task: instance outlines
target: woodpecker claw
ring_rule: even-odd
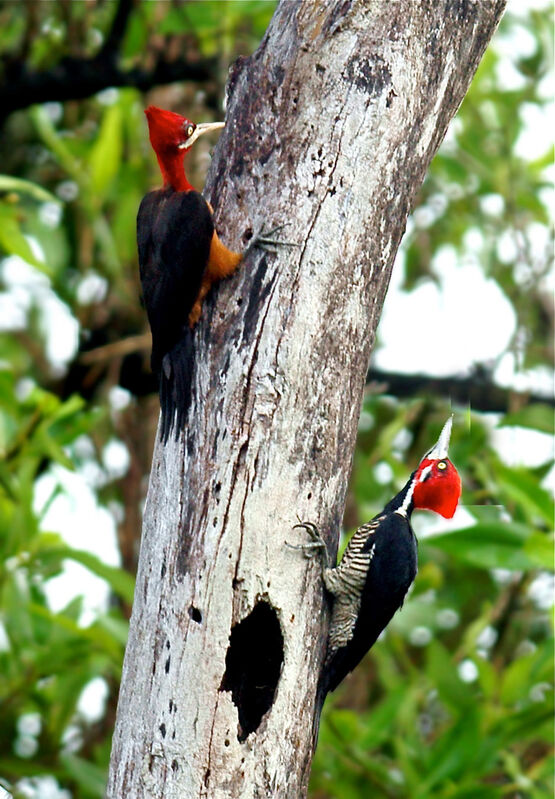
[[[310,558],[320,550],[324,563],[325,568],[328,564],[328,558],[327,547],[325,542],[319,534],[317,526],[311,522],[300,522],[292,527],[294,529],[301,528],[307,531],[312,541],[305,544],[297,545],[293,545],[285,542],[288,547],[298,550],[302,550],[306,558]]]
[[[290,223],[286,222],[266,231],[263,224],[261,229],[251,242],[249,249],[251,248],[258,247],[273,253],[276,253],[278,247],[283,246],[296,247],[301,245],[295,242],[286,241],[273,238],[274,234],[281,230]]]

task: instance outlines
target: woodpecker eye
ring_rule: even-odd
[[[188,139],[193,133],[195,129],[195,126],[192,124],[188,124],[185,129],[185,132]]]
[[[447,463],[444,461],[439,461],[437,465],[437,469],[441,471],[445,470],[447,467]]]

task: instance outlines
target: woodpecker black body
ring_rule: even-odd
[[[307,530],[313,541],[300,547],[309,555],[319,551],[323,557],[322,575],[325,587],[333,599],[327,651],[319,688],[320,701],[342,681],[373,645],[401,605],[417,573],[417,541],[410,524],[411,512],[416,508],[428,508],[448,518],[453,516],[460,496],[461,486],[459,475],[447,456],[452,421],[451,417],[445,425],[437,443],[424,457],[404,487],[374,519],[358,528],[350,540],[340,563],[335,567],[328,567],[326,546],[315,525],[308,523],[296,525]]]
[[[182,428],[190,401],[193,364],[193,330],[189,323],[189,316],[198,296],[208,261],[214,228],[211,211],[205,199],[196,191],[183,192],[168,188],[150,192],[142,199],[137,218],[137,232],[140,274],[144,301],[152,333],[151,367],[160,380],[160,399],[162,415],[161,438],[166,442],[175,421],[177,432]]]

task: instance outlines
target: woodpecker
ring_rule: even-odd
[[[448,448],[452,425],[451,416],[445,424],[437,442],[424,456],[404,487],[372,520],[358,528],[352,537],[339,564],[334,567],[329,567],[327,548],[315,524],[305,521],[295,526],[305,529],[311,537],[312,542],[292,548],[304,550],[307,557],[320,552],[322,559],[322,576],[325,587],[333,601],[326,658],[318,692],[322,702],[327,693],[334,690],[348,673],[352,671],[375,642],[400,607],[417,573],[417,541],[410,522],[413,509],[430,509],[446,518],[453,518],[461,493],[461,480],[455,467],[448,458]]]
[[[212,207],[188,181],[184,167],[184,157],[199,137],[225,127],[223,122],[196,124],[176,113],[150,105],[145,111],[148,123],[150,141],[156,155],[163,179],[163,188],[147,193],[140,204],[137,220],[137,233],[140,275],[144,302],[152,334],[151,366],[159,381],[160,401],[162,414],[161,439],[165,444],[175,423],[175,438],[183,426],[190,399],[193,362],[193,329],[200,317],[203,300],[213,284],[233,274],[244,255],[227,249],[220,240],[214,226]],[[259,237],[252,244],[279,244],[269,239]]]

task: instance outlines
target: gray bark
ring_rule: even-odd
[[[283,544],[301,540],[292,528],[298,516],[318,522],[333,554],[343,510],[369,356],[391,269],[413,199],[503,12],[504,0],[379,1],[365,0],[282,0],[257,53],[237,64],[231,76],[227,126],[215,152],[206,191],[216,209],[217,226],[228,246],[240,250],[253,230],[289,222],[280,235],[301,245],[271,254],[251,250],[235,276],[219,287],[205,307],[198,332],[197,370],[188,428],[178,441],[155,447],[144,525],[136,592],[114,736],[108,797],[172,798],[305,797],[314,744],[315,692],[325,646],[327,607],[317,566]],[[270,666],[252,679],[270,687],[254,691],[266,711],[259,722],[248,696],[238,694],[238,671],[266,655]],[[248,617],[251,623],[241,627],[230,645],[231,628]],[[399,336],[418,335],[399,320]]]

